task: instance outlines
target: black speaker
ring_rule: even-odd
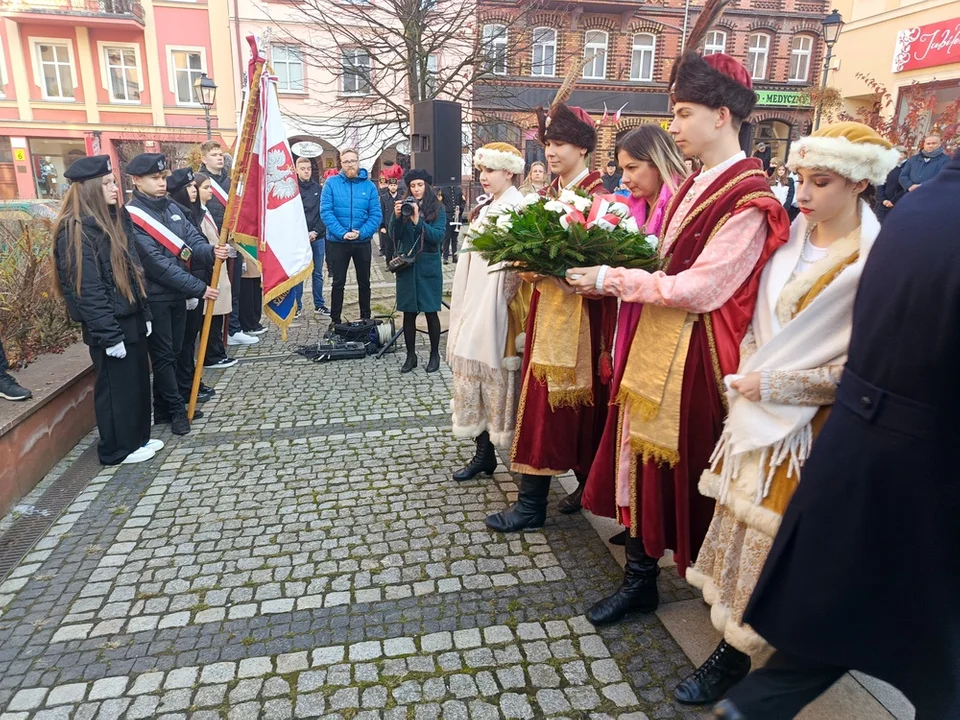
[[[435,187],[461,185],[462,125],[462,111],[460,103],[438,100],[429,100],[412,104],[411,127],[411,167],[425,170],[432,175]]]

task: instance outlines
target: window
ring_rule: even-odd
[[[541,27],[533,30],[533,54],[531,70],[531,76],[550,77],[555,76],[557,35],[554,29]]]
[[[342,56],[342,93],[348,95],[364,95],[369,94],[371,88],[370,71],[370,57],[367,51],[357,48],[344,50]]]
[[[203,55],[199,50],[185,49],[172,49],[171,54],[171,61],[173,89],[177,105],[198,105],[194,90],[194,84],[199,78],[204,69]]]
[[[304,77],[302,55],[299,47],[287,45],[271,45],[271,57],[274,73],[278,79],[278,90],[282,92],[293,92],[300,93],[304,92]]]
[[[797,35],[792,39],[791,48],[791,54],[789,76],[789,81],[797,81],[804,82],[808,80],[813,44],[813,38],[805,35]]]
[[[73,78],[73,66],[71,61],[69,44],[44,43],[36,43],[36,50],[42,93],[42,97],[46,100],[73,100],[75,88]]]
[[[646,33],[634,35],[633,42],[631,72],[631,80],[649,82],[653,81],[653,72],[656,43],[656,36]]]
[[[593,58],[584,66],[583,79],[606,79],[607,32],[599,30],[588,30],[585,34],[584,58]]]
[[[770,39],[769,35],[758,33],[754,33],[749,38],[747,60],[746,65],[751,74],[752,79],[759,80],[766,78]]]
[[[105,82],[111,102],[118,103],[140,103],[140,75],[138,57],[136,46],[104,46],[103,51],[105,78]]]
[[[4,58],[2,39],[0,39],[0,99],[5,98],[5,88],[7,81],[7,76]],[[3,149],[2,141],[0,141],[0,152]],[[0,162],[4,162],[1,159]]]
[[[726,33],[718,30],[708,32],[705,41],[703,56],[706,56],[725,52]]]
[[[427,97],[435,97],[437,93],[438,81],[438,57],[435,53],[427,56],[425,82],[427,93]]]
[[[486,59],[485,64],[486,71],[494,74],[507,75],[507,28],[502,25],[489,24],[483,26],[483,52]]]

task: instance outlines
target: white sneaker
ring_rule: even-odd
[[[134,464],[150,460],[156,454],[154,450],[148,449],[147,447],[143,447],[138,450],[128,455],[120,464]]]
[[[155,453],[163,449],[164,445],[163,441],[156,439],[150,439],[141,449],[151,450]]]
[[[261,342],[259,337],[252,336],[242,332],[238,332],[228,337],[228,345],[251,345]]]

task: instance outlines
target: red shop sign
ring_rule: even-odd
[[[960,17],[952,20],[901,30],[898,34],[894,55],[892,71],[897,72],[960,62]]]

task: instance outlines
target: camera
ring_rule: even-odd
[[[417,204],[416,198],[410,196],[405,199],[402,204],[400,210],[402,219],[407,220],[411,217]]]

